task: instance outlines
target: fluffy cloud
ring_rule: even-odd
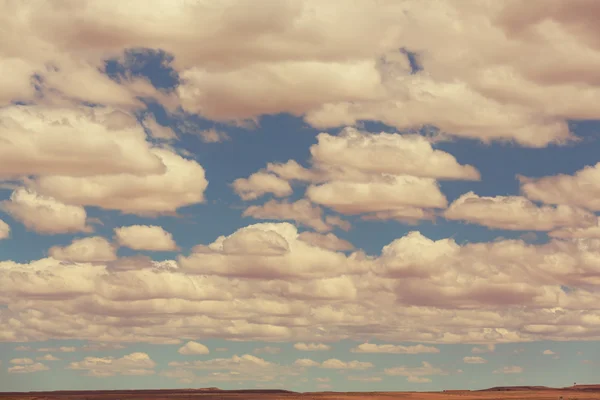
[[[294,348],[297,350],[302,351],[327,351],[331,349],[331,346],[321,343],[306,343],[300,342],[294,344]]]
[[[200,137],[203,142],[208,143],[217,143],[230,140],[231,139],[226,132],[217,130],[213,128],[214,129],[203,130],[197,133]]]
[[[384,379],[382,377],[374,376],[347,376],[347,380],[351,381],[366,382],[364,383],[371,382],[380,382]]]
[[[481,364],[488,363],[486,362],[488,361],[481,357],[472,357],[466,356],[468,357],[463,357],[463,362],[469,364]]]
[[[321,132],[317,137],[318,143],[310,148],[313,164],[323,172],[334,176],[343,175],[367,176],[373,174],[406,175],[428,178],[462,180],[480,180],[480,173],[472,166],[459,164],[455,157],[448,153],[441,150],[433,149],[431,142],[422,136],[394,134],[382,132],[374,134],[357,130],[353,128],[345,128],[336,136]]]
[[[584,210],[566,205],[552,206],[538,206],[524,197],[514,196],[481,197],[472,192],[468,192],[454,201],[444,213],[444,217],[451,220],[460,220],[497,229],[547,231],[563,227],[587,227],[598,221],[594,214]]]
[[[178,247],[173,239],[172,234],[165,231],[161,226],[137,225],[133,225],[131,226],[127,226],[115,228],[115,236],[118,243],[122,246],[137,250],[160,251],[176,251]]]
[[[434,125],[447,134],[484,140],[511,140],[526,146],[542,147],[572,138],[566,120],[598,118],[598,111],[593,106],[599,98],[595,66],[598,50],[595,40],[596,26],[585,16],[585,1],[566,10],[560,2],[504,3],[408,1],[380,4],[375,8],[368,2],[360,2],[347,11],[338,0],[326,4],[312,0],[289,3],[272,3],[257,12],[249,1],[234,1],[216,5],[183,2],[173,5],[157,0],[147,9],[136,2],[117,10],[103,4],[84,3],[68,0],[55,7],[38,1],[24,6],[23,19],[5,18],[0,22],[20,40],[6,40],[3,45],[6,54],[3,101],[28,100],[36,94],[30,83],[31,73],[38,72],[44,92],[60,99],[119,104],[130,107],[140,105],[135,96],[166,97],[141,80],[123,79],[121,86],[101,73],[105,58],[120,57],[126,48],[160,48],[174,57],[170,65],[178,71],[181,81],[174,94],[185,109],[209,118],[234,120],[284,112],[302,115],[314,126],[330,127],[351,124],[361,120],[377,120],[400,129]],[[415,52],[422,71],[414,71],[402,48]],[[447,47],[448,40],[465,50],[458,54]],[[555,57],[570,61],[556,66]],[[16,4],[5,14],[14,16]],[[66,20],[79,22],[65,27]]]
[[[276,175],[262,172],[253,173],[249,178],[240,178],[235,180],[232,184],[234,191],[244,200],[254,200],[268,193],[272,193],[275,197],[285,197],[290,195],[294,192],[291,186],[286,180],[280,178]]]
[[[493,371],[494,374],[519,374],[523,372],[524,370],[522,367],[518,366],[506,366],[504,367]]]
[[[555,230],[548,233],[549,236],[554,238],[573,239],[591,238],[596,239],[600,239],[600,218],[598,218],[595,224],[591,226],[587,227],[567,227]]]
[[[354,360],[354,361],[345,362],[337,359],[329,359],[321,363],[321,368],[334,369],[340,369],[361,370],[371,368],[374,366],[371,362],[362,362]]]
[[[354,245],[347,241],[338,237],[332,233],[322,234],[314,232],[306,232],[302,232],[297,238],[311,245],[323,248],[328,250],[335,251],[346,251],[354,249]]]
[[[547,355],[555,355],[556,353],[551,350],[547,349],[548,350],[544,350],[542,353],[542,354]]]
[[[351,352],[360,353],[378,353],[401,354],[409,354],[432,353],[439,353],[440,351],[438,348],[430,346],[419,345],[407,346],[386,344],[380,345],[369,343],[363,343],[355,347],[350,350]]]
[[[40,194],[50,196],[69,204],[81,206],[92,206],[119,211],[130,214],[147,215],[174,213],[180,207],[204,202],[204,192],[208,185],[203,167],[193,160],[184,158],[170,150],[159,148],[154,148],[150,151],[163,163],[166,169],[163,173],[148,174],[143,176],[128,173],[97,175],[83,177],[54,175],[41,176],[33,180],[28,184]]]
[[[88,376],[103,377],[118,375],[150,375],[155,373],[154,368],[156,364],[146,353],[136,352],[124,356],[120,358],[108,357],[103,358],[93,357],[85,357],[83,361],[71,362],[67,368],[73,370],[86,371]]]
[[[13,364],[22,365],[27,365],[34,364],[34,362],[32,359],[28,358],[16,358],[9,361]]]
[[[65,204],[55,198],[36,193],[37,192],[24,188],[16,188],[11,195],[10,200],[2,202],[1,207],[15,219],[24,224],[27,229],[43,234],[55,234],[77,232],[91,232],[92,228],[87,223],[87,214],[84,208],[77,205]]]
[[[200,343],[192,341],[188,341],[183,347],[179,348],[178,353],[185,355],[198,355],[209,354],[210,352],[208,348],[204,345]]]
[[[34,364],[22,365],[18,365],[8,368],[8,372],[11,373],[32,373],[49,370],[49,368],[45,365],[41,363],[32,363]]]
[[[0,240],[6,239],[10,237],[11,228],[10,227],[7,223],[0,219]]]
[[[569,239],[551,240],[545,244],[529,244],[520,240],[499,240],[489,243],[467,243],[460,245],[451,239],[432,240],[417,232],[411,232],[385,245],[380,254],[368,255],[359,250],[349,254],[310,245],[301,239],[295,227],[286,223],[253,225],[218,238],[212,244],[197,246],[192,254],[180,258],[178,262],[147,262],[134,268],[116,268],[110,263],[66,263],[50,258],[24,263],[0,262],[0,302],[9,306],[0,310],[0,319],[6,328],[0,334],[2,340],[40,341],[61,338],[117,343],[139,342],[156,343],[179,343],[179,338],[216,337],[224,339],[326,343],[344,339],[364,341],[368,338],[383,342],[409,342],[432,343],[463,343],[486,344],[543,340],[563,340],[574,337],[596,340],[600,335],[597,326],[598,285],[597,260],[600,256],[600,243],[595,239]],[[394,344],[393,351],[416,351],[401,348]]]
[[[4,143],[0,151],[0,159],[4,160],[0,178],[15,178],[23,176],[53,175],[76,176],[86,176],[123,173],[141,175],[164,172],[164,166],[159,157],[152,153],[143,128],[133,115],[114,109],[102,107],[77,107],[12,106],[0,108],[0,141]]]
[[[36,358],[36,360],[41,361],[56,361],[60,360],[60,359],[56,357],[51,354],[46,354],[46,355],[39,357]]]
[[[257,205],[248,207],[243,214],[244,217],[252,217],[256,219],[285,220],[291,220],[321,232],[332,230],[332,226],[323,221],[322,216],[323,212],[321,208],[313,205],[307,199],[302,199],[292,203],[285,201],[280,202],[273,199],[260,206]]]
[[[555,176],[549,176],[538,178],[531,178],[519,176],[521,184],[521,190],[529,199],[549,204],[559,204],[585,208],[595,211],[600,211],[600,201],[597,195],[600,191],[600,162],[592,166],[588,166],[578,171],[573,175],[560,174]]]
[[[84,263],[89,262],[104,262],[116,260],[116,254],[115,247],[106,239],[102,237],[96,236],[73,240],[72,243],[64,247],[54,246],[49,249],[48,254],[55,259],[72,262],[80,262]]]

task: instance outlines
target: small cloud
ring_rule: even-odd
[[[41,361],[56,361],[60,360],[60,359],[56,357],[51,354],[46,354],[46,355],[39,357],[36,358],[36,360]]]
[[[226,132],[217,130],[213,128],[209,129],[198,132],[198,134],[204,143],[219,143],[225,141],[227,141],[231,139],[229,135]]]
[[[223,347],[219,347],[215,349],[215,351],[220,352],[224,352],[228,351],[228,348]]]
[[[301,367],[316,367],[320,365],[319,363],[310,359],[299,359],[294,362],[295,367],[296,366]]]
[[[551,350],[547,349],[548,350],[544,350],[543,353],[545,355],[552,355],[557,354]]]
[[[415,383],[428,383],[432,381],[431,379],[423,377],[415,376],[409,376],[407,379],[408,382]]]
[[[33,349],[29,346],[19,346],[15,348],[15,351],[30,351]]]
[[[356,353],[378,353],[401,354],[408,354],[431,353],[438,353],[441,351],[437,348],[432,346],[427,346],[420,344],[412,346],[408,346],[385,344],[380,345],[369,343],[363,343],[352,349],[349,351]]]
[[[31,373],[48,370],[50,369],[46,366],[40,363],[33,363],[35,364],[23,365],[17,365],[10,368],[8,368],[8,372],[11,373]]]
[[[347,376],[347,380],[353,381],[366,382],[380,382],[384,379],[382,377],[374,376]]]
[[[319,382],[323,383],[330,382],[330,378],[327,377],[323,378],[318,378],[320,377],[314,379],[318,382]]]
[[[10,359],[10,363],[20,365],[26,365],[33,364],[34,362],[32,359],[28,358],[16,358],[11,360]]]
[[[300,342],[293,345],[296,350],[303,351],[327,351],[331,349],[331,346],[325,344],[319,343],[304,343]]]
[[[184,355],[198,355],[209,354],[210,352],[208,348],[204,345],[200,343],[192,341],[188,341],[185,345],[180,348],[179,347],[178,353]]]
[[[463,360],[464,363],[471,364],[481,364],[488,363],[486,362],[488,361],[481,357],[464,357]]]

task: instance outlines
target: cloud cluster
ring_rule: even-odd
[[[458,244],[451,239],[432,240],[415,231],[384,245],[380,255],[368,255],[359,250],[348,252],[328,249],[306,243],[292,224],[253,224],[206,245],[197,246],[193,253],[168,262],[149,261],[135,268],[117,268],[102,262],[64,262],[51,258],[21,264],[10,261],[0,262],[0,301],[9,306],[0,310],[0,319],[5,327],[0,336],[2,340],[41,341],[54,338],[71,338],[109,343],[122,342],[178,343],[180,339],[203,337],[242,340],[291,341],[323,343],[344,339],[362,340],[355,352],[434,353],[434,347],[422,345],[401,346],[393,343],[403,342],[488,344],[519,341],[581,339],[596,340],[600,335],[596,322],[599,314],[597,288],[600,283],[596,266],[600,253],[600,244],[597,239],[554,239],[545,244],[529,244],[520,240],[498,240],[494,242]],[[363,342],[369,338],[387,341],[391,345],[374,345]]]

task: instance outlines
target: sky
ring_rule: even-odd
[[[600,3],[594,0],[326,0],[130,0],[118,2],[86,0],[0,0],[0,291],[0,386],[4,391],[220,387],[224,389],[279,388],[297,391],[425,391],[515,385],[565,386],[600,382],[600,156],[600,27]]]

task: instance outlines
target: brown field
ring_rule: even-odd
[[[170,399],[185,400],[191,399],[204,400],[298,400],[392,400],[398,399],[451,400],[506,400],[515,399],[557,400],[561,397],[565,400],[583,400],[600,399],[600,385],[588,385],[575,388],[554,389],[550,388],[501,388],[484,391],[452,391],[447,393],[439,392],[371,392],[353,393],[331,392],[299,393],[271,390],[240,390],[232,391],[210,390],[155,390],[123,391],[77,391],[20,393],[0,393],[0,400],[166,400]]]

